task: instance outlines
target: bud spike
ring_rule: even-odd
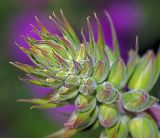
[[[112,42],[114,49],[114,54],[116,57],[117,58],[121,57],[120,56],[120,52],[119,47],[118,40],[115,29],[113,22],[108,12],[106,11],[105,10],[105,14],[110,24],[112,36]]]

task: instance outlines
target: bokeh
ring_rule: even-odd
[[[30,110],[30,105],[23,103],[17,103],[15,99],[24,98],[30,98],[36,95],[41,96],[50,90],[39,87],[32,86],[20,81],[17,76],[24,76],[21,72],[14,68],[9,63],[9,61],[19,61],[25,63],[30,63],[29,59],[23,54],[15,44],[15,41],[22,45],[27,46],[22,39],[21,35],[29,34],[36,37],[33,33],[30,24],[36,25],[34,16],[37,16],[48,29],[53,33],[60,34],[53,22],[49,20],[48,16],[54,11],[58,14],[60,9],[62,9],[67,18],[68,18],[81,39],[80,33],[82,26],[86,29],[86,17],[93,16],[95,11],[97,13],[101,21],[106,42],[109,47],[112,47],[111,38],[111,34],[108,22],[104,14],[104,10],[109,12],[113,20],[117,32],[121,50],[121,54],[127,62],[127,53],[129,49],[134,48],[136,35],[138,35],[140,42],[139,53],[142,54],[149,49],[153,49],[157,52],[160,42],[160,1],[158,0],[147,1],[147,0],[122,1],[116,0],[0,0],[0,138],[41,138],[57,130],[63,126],[61,123],[67,119],[60,112],[63,110],[72,111],[70,106],[68,109],[46,110]],[[98,138],[98,130],[94,131],[86,131],[77,135],[75,138],[88,138],[90,135],[93,138]],[[160,79],[152,90],[153,95],[160,96]],[[91,17],[94,32],[96,37],[96,25],[94,19]]]

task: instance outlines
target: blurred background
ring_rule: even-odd
[[[79,36],[81,38],[79,33],[82,27],[86,28],[86,16],[92,16],[95,11],[100,18],[103,28],[106,42],[108,46],[112,47],[111,42],[110,28],[107,20],[104,14],[104,10],[106,10],[110,13],[116,28],[121,49],[121,55],[127,60],[127,53],[130,48],[134,48],[136,35],[139,35],[140,39],[140,46],[139,51],[141,55],[149,49],[154,49],[155,53],[157,51],[160,43],[160,0],[154,0],[150,1],[144,0],[125,1],[113,0],[0,0],[0,138],[42,138],[52,132],[57,130],[63,126],[61,123],[67,119],[60,115],[59,111],[53,110],[29,110],[30,105],[22,103],[17,103],[15,99],[24,98],[30,98],[36,96],[42,96],[50,89],[46,89],[29,85],[20,81],[17,76],[21,75],[18,70],[9,65],[8,61],[19,61],[25,63],[30,63],[27,57],[16,47],[14,42],[16,41],[22,45],[27,46],[19,35],[31,34],[29,35],[35,36],[31,31],[30,23],[35,25],[35,14],[51,32],[59,34],[59,32],[53,23],[48,18],[54,10],[57,14],[61,8],[62,9],[67,18],[68,18]],[[97,138],[99,134],[98,130],[93,132],[89,131],[86,133],[82,132],[74,138],[87,138],[93,134],[92,138]],[[158,81],[152,91],[153,95],[160,96],[160,81]],[[94,31],[96,32],[95,23],[93,18],[92,23]],[[68,107],[69,112],[72,112],[72,107]]]

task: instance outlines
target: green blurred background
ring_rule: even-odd
[[[118,22],[116,27],[117,27],[119,38],[122,43],[122,50],[124,40],[125,42],[124,46],[128,48],[134,47],[135,36],[138,34],[140,37],[140,54],[142,54],[147,50],[152,48],[156,52],[158,49],[160,42],[160,0],[151,0],[153,1],[145,0],[123,1],[119,2],[118,0],[0,0],[0,138],[42,138],[48,134],[61,128],[62,124],[58,122],[49,115],[48,116],[48,112],[39,110],[30,110],[28,104],[18,103],[17,104],[16,99],[23,98],[33,97],[33,92],[31,92],[30,88],[19,80],[17,76],[19,75],[18,71],[14,68],[7,62],[11,61],[15,61],[16,57],[21,59],[23,62],[23,57],[19,57],[18,55],[14,54],[14,41],[18,36],[16,31],[19,26],[21,22],[16,26],[16,19],[21,15],[25,22],[25,16],[28,12],[30,17],[36,15],[38,16],[43,15],[48,16],[52,14],[52,10],[58,12],[60,8],[64,10],[63,11],[73,25],[77,32],[80,31],[82,26],[86,26],[84,22],[87,16],[92,15],[94,11],[98,13],[103,22],[103,16],[101,16],[103,10],[113,9],[115,4],[115,10],[119,8],[119,4],[121,6],[120,11],[123,9],[123,5],[128,6],[126,11],[122,14],[118,12],[119,14],[113,12],[113,16],[118,16],[112,19],[126,24],[119,26]],[[92,138],[98,138],[98,130],[93,132],[89,130],[87,133],[83,132],[74,137],[87,138],[92,136]],[[128,21],[130,15],[125,15],[127,12],[127,10],[132,10],[139,16],[133,21]],[[160,97],[160,81],[158,81],[156,85],[152,90],[154,94]],[[133,26],[126,26],[129,24],[133,24]],[[20,31],[24,29],[25,28],[19,28]],[[31,21],[26,21],[29,23]],[[126,53],[127,51],[123,52]]]

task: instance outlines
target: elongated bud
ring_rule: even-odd
[[[77,133],[79,131],[76,129],[70,129],[72,130],[68,129],[62,129],[58,131],[51,134],[44,138],[69,138]]]
[[[68,79],[67,78],[69,73],[65,71],[59,71],[59,72],[55,74],[55,78],[62,80]]]
[[[97,86],[97,90],[96,97],[99,102],[107,103],[107,104],[115,102],[118,98],[119,96],[118,90],[117,90],[114,88],[113,88],[112,84],[108,82],[104,82],[104,83]]]
[[[56,89],[60,87],[63,83],[62,81],[51,78],[41,79],[36,78],[32,78],[32,76],[28,76],[31,78],[19,78],[22,80],[32,84],[46,87],[51,87]]]
[[[86,78],[90,76],[91,76],[91,75],[93,71],[93,67],[92,63],[88,60],[84,61],[84,63],[82,69],[80,73],[81,78]]]
[[[136,37],[136,41],[135,48],[136,48],[134,52],[134,50],[130,50],[128,54],[129,56],[129,57],[126,68],[126,84],[128,82],[135,69],[137,65],[139,60],[138,51],[139,43],[139,39],[137,35]]]
[[[73,67],[72,67],[70,72],[77,75],[78,73],[79,75],[79,71],[80,72],[82,68],[80,63],[74,60],[73,61]]]
[[[79,88],[80,93],[85,94],[83,95],[88,95],[94,93],[97,87],[96,81],[91,77],[90,77],[86,79],[83,79]]]
[[[96,64],[94,70],[94,71],[92,75],[92,76],[96,81],[97,83],[101,83],[105,80],[106,80],[107,77],[109,72],[109,65],[107,65],[103,62],[105,61],[99,60]]]
[[[130,128],[130,130],[132,137],[137,138],[158,138],[158,136],[157,136],[154,125],[150,119],[144,116],[141,116],[137,117],[131,120],[129,128]],[[159,129],[157,128],[156,128],[157,131]]]
[[[100,138],[128,138],[129,128],[129,117],[125,116],[122,116],[120,119],[120,121],[116,123],[113,127],[107,128],[105,128],[102,132],[100,136]]]
[[[112,104],[108,105],[106,104],[102,104],[101,106],[100,104],[99,111],[99,121],[102,126],[108,128],[113,126],[119,119],[119,112],[116,106],[117,105]]]
[[[85,58],[85,51],[86,53],[84,45],[80,45],[79,49],[77,50],[76,57],[76,61],[81,62],[79,63],[83,63],[83,61]]]
[[[98,112],[98,108],[92,108],[92,109],[86,112],[80,112],[76,111],[72,114],[70,118],[67,122],[66,124],[65,122],[65,127],[69,129],[73,129],[76,128],[80,129],[84,129],[93,124],[94,122],[97,118]]]
[[[129,128],[129,124],[130,118],[127,116],[123,115],[120,120],[119,125],[118,132],[117,133],[117,137],[115,138],[128,138]]]
[[[74,98],[78,95],[78,90],[74,88],[70,88],[63,86],[59,89],[59,92],[58,92],[60,96],[61,101],[63,99],[64,100],[68,100]]]
[[[126,75],[125,77],[126,73],[126,67],[123,60],[122,59],[118,59],[120,60],[116,60],[118,61],[116,62],[112,65],[110,73],[108,79],[108,81],[112,83],[115,87],[119,89],[123,87],[125,85],[124,82]]]
[[[131,91],[130,91],[126,93],[123,94],[121,98],[122,102],[123,105],[126,110],[133,112],[141,112],[149,108],[153,105],[158,102],[158,99],[152,96],[151,96],[143,90],[133,90]]]
[[[65,81],[65,86],[68,87],[78,87],[80,84],[80,77],[77,75],[72,75],[68,76],[68,77]]]
[[[132,89],[146,89],[144,90],[148,91],[152,88],[151,85],[154,80],[155,80],[156,68],[155,56],[153,52],[153,50],[152,52],[151,50],[147,52],[142,58],[136,68],[128,84],[129,88]]]
[[[75,105],[78,111],[83,112],[84,112],[91,109],[92,108],[96,106],[96,98],[93,96],[85,96],[81,94],[77,97],[77,98],[75,102]]]

